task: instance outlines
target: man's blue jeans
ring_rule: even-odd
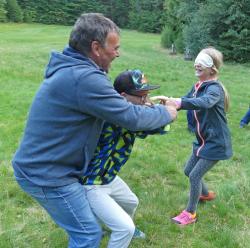
[[[17,182],[23,190],[37,200],[40,205],[46,210],[54,221],[69,234],[69,248],[95,248],[99,247],[100,242],[102,234],[101,228],[92,212],[88,202],[84,188],[81,184],[77,182],[69,185],[58,187],[43,187],[37,186],[30,182],[24,178],[16,177]]]

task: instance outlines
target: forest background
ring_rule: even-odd
[[[177,52],[185,52],[189,54],[193,57],[204,47],[209,45],[214,46],[222,51],[226,60],[241,62],[246,62],[250,60],[250,0],[177,0],[97,0],[93,1],[83,0],[10,0],[0,0],[0,22],[12,21],[15,22],[34,22],[48,24],[53,24],[72,25],[80,14],[85,12],[100,12],[114,21],[122,28],[131,29],[145,32],[156,33],[161,33],[161,42],[164,47],[169,48],[174,45]]]

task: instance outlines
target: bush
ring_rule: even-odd
[[[177,35],[177,36],[174,43],[178,52],[183,53],[185,49],[184,45],[183,36],[182,32],[179,32]]]
[[[151,12],[146,10],[142,12],[139,18],[139,26],[136,28],[140,31],[154,33],[160,33],[162,28],[160,17],[160,16],[161,15],[156,12]]]
[[[34,22],[36,18],[36,12],[33,10],[25,10],[23,14],[23,21],[29,23]]]
[[[161,45],[165,48],[170,48],[173,43],[174,43],[175,37],[174,31],[168,26],[165,26],[162,31],[161,36]]]

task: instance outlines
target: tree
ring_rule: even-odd
[[[4,0],[0,0],[0,22],[5,22],[7,19],[6,14],[7,12],[5,8],[6,4],[6,1]]]
[[[219,34],[219,43],[218,45],[224,54],[226,58],[232,60],[242,62],[250,61],[250,18],[249,20],[250,12],[250,0],[238,0],[237,3],[231,0],[226,10],[228,14],[222,20],[225,27],[223,32]]]
[[[206,7],[201,7],[197,12],[193,14],[193,19],[192,17],[191,22],[184,26],[183,31],[183,33],[185,48],[189,50],[193,58],[194,57],[199,53],[199,51],[203,48],[209,46],[214,46],[216,41],[212,39],[211,35],[212,25],[211,21],[208,20],[213,17],[209,15],[209,13]]]
[[[38,3],[32,0],[17,0],[17,1],[23,12],[23,21],[26,22],[34,22],[36,21],[37,13],[36,8],[37,4]]]
[[[23,14],[21,9],[16,0],[7,0],[6,3],[7,16],[9,21],[17,22],[21,22],[23,19]]]
[[[128,25],[128,17],[130,8],[129,1],[130,0],[114,0],[102,1],[104,0],[100,1],[106,6],[107,6],[106,11],[106,16],[113,20],[119,27],[127,27]]]
[[[164,25],[163,18],[164,14],[163,9],[164,0],[130,0],[129,23],[129,27],[137,30],[147,32],[160,33]]]
[[[65,24],[73,24],[78,17],[83,13],[92,12],[97,12],[102,13],[105,15],[107,15],[107,5],[104,4],[103,1],[97,1],[79,0],[75,0],[73,1],[68,1],[63,8],[63,10],[66,14]]]
[[[223,0],[219,1],[215,0],[209,0],[206,5],[200,5],[199,10],[193,14],[193,17],[189,24],[185,26],[183,34],[185,43],[189,48],[194,56],[199,52],[199,50],[209,45],[215,46],[223,52],[225,59],[230,60],[244,62],[250,60],[250,22],[249,18],[250,12],[250,0],[239,0],[235,4],[233,0]]]
[[[181,0],[165,0],[164,5],[164,13],[165,13],[163,17],[165,24],[161,34],[161,42],[164,47],[170,48],[172,44],[176,44],[175,45],[178,51],[182,51],[183,49],[182,34],[181,36],[182,30],[182,16],[178,13]]]

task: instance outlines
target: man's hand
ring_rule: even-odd
[[[177,113],[178,113],[175,106],[173,105],[167,105],[166,103],[165,107],[168,112],[170,115],[172,120],[175,120],[177,117]]]

